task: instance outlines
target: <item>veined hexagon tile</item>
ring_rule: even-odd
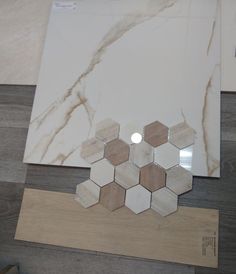
[[[139,134],[142,139],[141,138],[141,142],[143,138],[143,126],[138,124],[139,123],[132,123],[121,126],[120,131],[120,139],[124,140],[127,144],[137,143],[132,140],[132,136],[135,134]]]
[[[101,204],[106,208],[111,211],[113,211],[123,206],[124,206],[125,200],[125,189],[121,187],[121,186],[114,182],[111,183],[101,188],[100,200],[100,204]]]
[[[101,141],[95,138],[91,138],[93,139],[86,140],[86,141],[82,143],[80,153],[82,158],[86,160],[87,162],[91,164],[103,158],[104,154],[104,143]]]
[[[182,122],[170,128],[169,133],[169,142],[181,149],[182,149],[193,144],[194,144],[195,132],[191,127],[189,127],[187,123],[183,122]]]
[[[102,141],[106,143],[118,138],[119,134],[120,127],[119,123],[116,122],[111,119],[107,119],[98,123],[96,127],[96,131],[95,136]]]
[[[141,143],[137,144],[132,144],[130,147],[130,161],[132,162],[140,168],[154,161],[154,154],[153,149],[150,145],[143,141]]]
[[[103,186],[112,182],[113,182],[114,178],[114,172],[115,170],[113,165],[109,163],[106,159],[103,159],[93,164],[91,168],[90,175],[90,179],[100,186],[102,187]]]
[[[115,172],[115,181],[120,185],[126,189],[127,189],[138,184],[139,184],[140,171],[139,168],[132,163],[128,161],[116,167]]]
[[[168,169],[174,166],[179,164],[180,159],[180,155],[179,149],[176,148],[176,147],[169,143],[166,143],[154,149],[154,161],[161,166],[166,169]]]
[[[129,157],[130,149],[129,145],[127,144],[123,141],[119,139],[116,139],[106,144],[105,149],[104,157],[108,160],[115,166],[116,166],[124,162],[128,161]]]
[[[131,188],[126,191],[125,205],[136,214],[140,213],[150,208],[151,198],[151,192],[150,192],[140,185],[138,185]]]
[[[99,202],[100,191],[100,187],[90,180],[88,180],[84,182],[77,185],[75,199],[77,201],[84,207],[87,208],[96,204]]]
[[[166,180],[166,174],[164,169],[160,167],[153,163],[150,164],[141,168],[140,175],[140,184],[146,188],[150,191],[153,192],[165,186]]]
[[[192,175],[191,173],[180,166],[176,166],[168,170],[167,173],[166,186],[178,195],[182,194],[191,190],[192,188]]]
[[[175,193],[168,189],[169,188],[164,187],[152,193],[152,197],[151,208],[158,213],[163,216],[166,216],[176,211],[177,209],[178,197]]]
[[[151,146],[156,147],[165,143],[168,141],[168,127],[157,121],[145,126],[144,131],[144,140],[151,145]]]

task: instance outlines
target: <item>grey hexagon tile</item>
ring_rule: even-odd
[[[192,164],[193,150],[193,146],[190,146],[180,150],[180,163],[179,165],[186,169],[190,171],[192,171]]]
[[[178,196],[168,188],[164,187],[152,193],[152,197],[151,208],[158,213],[163,216],[166,216],[176,211],[177,211]]]
[[[125,200],[125,189],[121,187],[121,186],[114,182],[111,183],[101,188],[100,200],[100,204],[101,204],[106,208],[111,211],[113,211],[123,206],[124,206]]]
[[[140,168],[154,161],[154,156],[153,147],[152,147],[148,144],[146,142],[142,141],[141,143],[137,144],[132,144],[130,147],[130,161],[132,162]]]
[[[158,121],[156,121],[144,127],[144,140],[151,145],[151,146],[156,147],[167,142],[168,140],[168,127],[167,127]]]
[[[169,143],[166,143],[154,149],[154,162],[166,169],[168,169],[174,166],[179,164],[180,158],[179,149]]]
[[[176,166],[168,170],[167,173],[166,186],[171,190],[178,195],[182,194],[191,190],[192,188],[192,174],[188,171],[180,166]]]
[[[138,184],[139,184],[140,171],[139,168],[132,163],[128,161],[116,167],[115,172],[115,181],[120,185],[126,189],[127,189]]]
[[[106,143],[118,138],[119,134],[120,127],[119,123],[116,122],[111,119],[107,119],[102,121],[97,124],[96,129],[95,136],[102,141]]]
[[[100,191],[100,187],[96,185],[93,181],[89,180],[86,181],[77,185],[76,191],[75,200],[79,202],[83,207],[87,208],[96,204],[99,202]]]
[[[93,139],[86,140],[86,141],[82,143],[81,148],[80,154],[82,158],[91,164],[103,158],[104,154],[104,143],[101,141],[95,138],[91,138]]]
[[[129,145],[123,141],[119,139],[116,139],[106,144],[105,149],[104,157],[110,161],[114,166],[116,166],[124,162],[128,161],[129,157],[130,149]]]
[[[182,122],[170,128],[169,133],[169,142],[181,149],[182,149],[193,144],[194,144],[195,132],[191,127],[189,127],[187,123],[183,122]]]
[[[153,163],[150,164],[145,166],[141,168],[140,173],[140,184],[146,188],[150,191],[153,192],[165,186],[166,182],[166,174],[164,169]]]
[[[133,122],[134,123],[130,123],[123,126],[121,126],[120,131],[120,139],[124,140],[126,143],[130,144],[135,143],[139,143],[142,141],[143,137],[143,125],[141,125],[137,123]]]
[[[138,185],[131,188],[126,191],[125,205],[136,214],[140,213],[150,208],[151,198],[151,192],[150,192],[140,185]]]
[[[110,162],[105,159],[104,159],[92,164],[90,175],[90,179],[100,186],[102,187],[103,186],[110,183],[114,180],[114,172],[115,170],[113,165],[109,163]]]

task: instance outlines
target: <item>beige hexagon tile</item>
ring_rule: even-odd
[[[170,128],[169,133],[169,142],[171,143],[180,149],[182,149],[186,147],[194,144],[195,132],[192,128],[188,126],[188,124],[184,122],[182,122]]]
[[[82,143],[81,148],[80,154],[82,158],[91,164],[103,158],[104,154],[104,143],[101,141],[95,138],[91,138],[93,139],[86,140],[86,141]]]
[[[179,164],[180,158],[179,149],[169,143],[166,143],[154,149],[154,162],[166,169],[168,169],[174,166]]]
[[[156,121],[144,127],[144,140],[151,145],[151,146],[156,147],[165,143],[168,141],[168,127],[167,127],[158,121]]]
[[[140,184],[149,190],[149,191],[153,192],[165,186],[166,180],[166,174],[164,169],[153,163],[150,164],[141,168],[140,173]]]
[[[138,214],[150,208],[151,198],[151,192],[150,192],[146,189],[140,185],[138,185],[126,190],[126,192],[125,205],[131,210],[135,213]]]
[[[154,156],[153,147],[152,147],[148,144],[146,142],[142,141],[141,143],[137,144],[132,144],[130,147],[130,161],[132,162],[140,168],[154,161]]]
[[[116,122],[111,119],[107,119],[102,121],[97,124],[96,129],[95,136],[102,141],[106,143],[118,138],[119,134],[120,127],[119,123]]]
[[[152,193],[152,197],[151,208],[158,213],[163,216],[166,216],[176,211],[177,211],[178,197],[176,194],[169,189],[165,187],[164,187]]]
[[[89,180],[86,181],[77,185],[75,199],[78,202],[84,207],[87,208],[96,204],[99,202],[100,191],[100,187],[96,185],[93,181]]]
[[[101,188],[100,200],[100,204],[101,204],[106,208],[111,211],[113,211],[123,206],[124,206],[125,200],[125,189],[121,187],[121,186],[114,182],[111,183]]]
[[[178,195],[182,194],[191,190],[192,188],[192,174],[188,171],[180,166],[176,166],[168,170],[167,173],[166,186],[171,190]]]
[[[108,160],[115,166],[119,165],[124,162],[128,161],[129,157],[130,149],[129,145],[123,141],[119,139],[116,139],[106,144],[105,149],[104,157]]]
[[[105,159],[104,159],[92,164],[90,175],[90,179],[100,186],[102,187],[103,186],[112,182],[113,182],[114,178],[114,172],[115,170],[113,165],[109,163],[110,162]]]
[[[132,163],[128,161],[116,167],[115,172],[115,181],[120,185],[126,189],[127,189],[138,184],[139,184],[140,171],[139,168]]]
[[[120,131],[120,139],[124,140],[125,142],[129,144],[136,143],[140,143],[142,141],[143,137],[143,126],[138,124],[139,123],[132,122],[134,123],[130,123],[123,126],[121,126]],[[135,141],[135,135],[137,135],[137,133],[140,137],[140,140]],[[137,140],[137,137],[136,138]]]

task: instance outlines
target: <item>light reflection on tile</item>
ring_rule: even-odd
[[[180,151],[180,166],[181,166],[186,169],[190,171],[192,171],[192,162],[193,150],[193,146],[190,146],[185,148],[181,150]]]

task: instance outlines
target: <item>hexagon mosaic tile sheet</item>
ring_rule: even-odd
[[[178,196],[192,189],[192,175],[191,171],[192,149],[194,142],[195,134],[193,129],[184,122],[169,128],[158,121],[148,124],[142,128],[136,125],[131,125],[124,127],[111,119],[107,119],[100,122],[97,126],[95,137],[84,142],[81,149],[81,155],[91,166],[90,179],[82,183],[77,185],[75,200],[79,202],[83,207],[88,208],[99,203],[110,211],[113,211],[121,207],[126,206],[136,214],[142,213],[150,208],[162,216],[166,216],[177,211],[178,205]]]

